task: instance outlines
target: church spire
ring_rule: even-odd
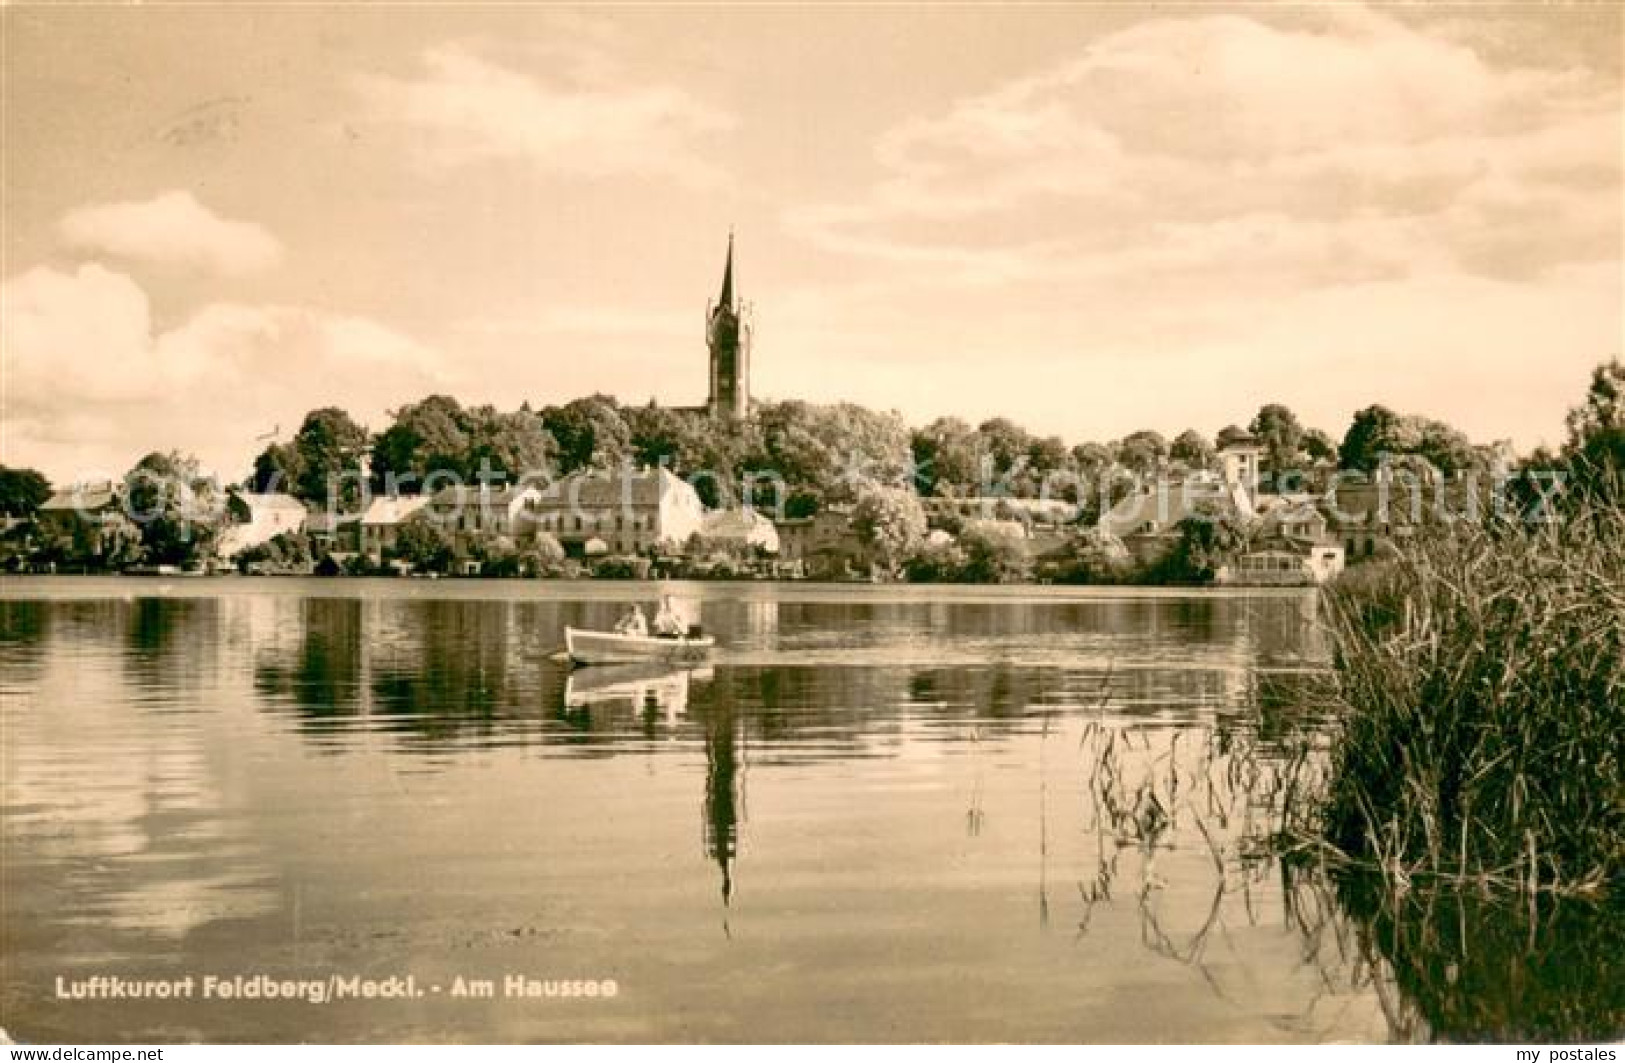
[[[747,307],[735,304],[733,266],[733,234],[730,229],[727,257],[719,300],[709,308],[707,320],[707,341],[710,357],[710,384],[708,407],[713,417],[737,420],[748,417],[750,409],[749,385],[750,331]]]
[[[728,243],[728,247],[723,281],[718,305],[732,310],[733,300],[733,233],[730,228]]]

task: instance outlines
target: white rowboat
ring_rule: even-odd
[[[716,640],[709,636],[669,638],[628,635],[565,627],[566,650],[571,660],[578,664],[618,664],[644,662],[663,662],[673,664],[702,664],[707,660]]]

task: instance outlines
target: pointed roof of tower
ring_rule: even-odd
[[[724,276],[718,306],[731,308],[733,303],[733,233],[730,229]]]

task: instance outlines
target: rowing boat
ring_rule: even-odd
[[[608,664],[650,662],[662,662],[674,664],[701,664],[707,660],[716,640],[710,636],[659,637],[631,635],[565,627],[566,650],[571,660],[578,664]]]

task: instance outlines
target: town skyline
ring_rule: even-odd
[[[1553,444],[1592,367],[1621,350],[1620,92],[1617,7],[1469,13],[1342,7],[791,12],[479,9],[470,14],[270,8],[251,21],[207,9],[5,9],[4,457],[65,483],[86,474],[118,475],[148,449],[187,449],[226,478],[241,476],[273,428],[286,440],[307,410],[334,404],[377,430],[386,412],[433,392],[512,410],[604,391],[629,404],[693,405],[706,397],[705,305],[715,294],[728,229],[739,233],[739,294],[758,308],[752,391],[759,397],[896,409],[911,423],[1001,416],[1071,443],[1193,428],[1209,435],[1275,401],[1336,436],[1368,404],[1443,419],[1482,443]],[[726,17],[730,49],[704,31]]]

